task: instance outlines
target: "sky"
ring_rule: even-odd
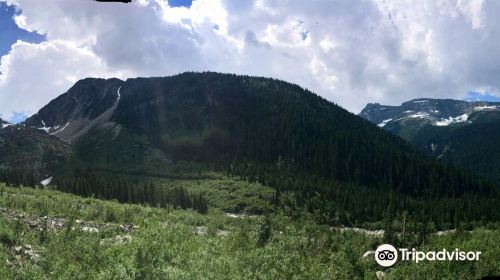
[[[100,3],[89,0],[0,0],[0,117],[15,122],[35,113],[52,99],[65,92],[78,80],[86,77],[119,78],[123,79],[140,76],[166,76],[188,71],[212,71],[278,78],[305,87],[357,114],[368,103],[396,105],[414,98],[449,98],[473,100],[500,100],[500,1],[490,0],[309,0],[193,0],[134,0],[131,4],[113,3]]]

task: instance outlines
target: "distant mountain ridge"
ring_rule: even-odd
[[[360,112],[360,116],[372,122],[385,130],[404,138],[420,149],[440,159],[446,160],[473,170],[480,174],[496,178],[500,178],[500,136],[500,102],[476,101],[472,102],[448,99],[437,99],[423,98],[405,102],[398,106],[388,106],[377,104],[369,104]]]
[[[381,127],[397,122],[403,123],[407,121],[416,121],[437,126],[445,126],[456,123],[466,122],[468,117],[475,112],[486,111],[500,111],[500,102],[496,102],[476,101],[472,102],[449,99],[439,99],[421,98],[402,103],[400,106],[393,106],[381,105],[377,103],[370,103],[358,114],[362,117],[376,124]]]

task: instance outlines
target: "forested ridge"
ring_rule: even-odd
[[[57,180],[58,189],[84,195],[96,193],[105,198],[128,198],[124,201],[158,204],[154,199],[139,199],[131,195],[128,187],[114,187],[110,193],[108,186],[128,185],[124,183],[109,183],[92,179],[94,168],[126,172],[132,171],[127,164],[143,167],[144,174],[148,172],[145,158],[160,151],[169,162],[165,165],[200,163],[208,170],[215,170],[250,181],[257,181],[274,188],[275,192],[272,202],[276,209],[285,209],[292,217],[304,209],[315,214],[322,223],[359,225],[408,217],[423,223],[431,222],[441,227],[456,227],[463,224],[495,222],[499,220],[499,213],[490,210],[498,208],[498,187],[494,182],[474,176],[456,167],[438,162],[418,151],[405,141],[382,130],[365,120],[299,86],[273,79],[213,73],[186,73],[170,77],[129,79],[121,85],[121,101],[110,119],[121,127],[118,135],[96,128],[73,144],[76,157],[88,170],[83,172],[87,179],[75,179],[75,173]],[[78,83],[92,82],[88,78]],[[119,180],[110,175],[107,180]],[[97,185],[90,186],[87,181]]]

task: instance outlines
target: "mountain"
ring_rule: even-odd
[[[495,143],[500,143],[500,102],[471,102],[447,99],[432,99],[426,98],[408,101],[398,106],[386,106],[378,104],[368,104],[359,115],[388,131],[404,138],[420,149],[438,158],[463,166],[480,174],[496,179],[500,179],[500,147]]]
[[[78,82],[67,92],[54,100],[25,122],[26,126],[42,129],[59,138],[72,144],[79,159],[90,162],[94,168],[122,171],[146,171],[180,161],[190,161],[226,165],[241,162],[256,162],[260,164],[273,166],[280,160],[292,171],[313,172],[327,178],[335,178],[342,181],[359,181],[365,184],[371,184],[386,176],[387,168],[399,160],[426,161],[424,157],[398,138],[382,132],[375,127],[343,109],[300,87],[277,80],[211,73],[186,73],[181,75],[163,78],[140,78],[123,81],[115,79],[86,79]]]
[[[478,219],[482,216],[493,219],[490,209],[497,204],[489,198],[496,195],[496,187],[452,166],[439,163],[414,148],[402,139],[384,131],[365,120],[299,86],[273,79],[213,73],[185,73],[179,75],[161,78],[137,78],[124,81],[116,79],[85,79],[78,82],[65,93],[52,101],[21,125],[71,147],[70,161],[54,177],[60,189],[80,194],[102,193],[105,197],[131,198],[131,190],[119,185],[130,185],[120,181],[113,183],[106,181],[116,174],[169,178],[185,176],[186,170],[194,174],[201,168],[238,176],[246,181],[257,181],[275,189],[274,205],[284,204],[293,209],[303,207],[319,215],[323,222],[340,220],[359,223],[366,221],[379,221],[386,215],[395,215],[404,211],[423,218],[422,213],[435,213],[429,218],[437,222],[447,219],[441,213],[469,221]],[[482,207],[472,208],[472,203],[480,203]],[[467,199],[473,194],[477,200]],[[468,207],[466,212],[456,210]]]
[[[37,184],[43,179],[47,178],[51,174],[57,173],[61,166],[71,158],[71,147],[57,138],[48,134],[43,131],[29,127],[23,124],[12,125],[4,121],[0,120],[0,178],[7,172],[12,176],[16,177],[15,181],[26,181]],[[25,178],[19,178],[20,176]]]

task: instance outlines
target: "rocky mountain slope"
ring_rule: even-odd
[[[108,122],[110,117],[118,105],[120,98],[120,87],[124,82],[118,79],[112,79],[108,80],[100,79],[85,79],[78,82],[65,93],[52,101],[33,116],[27,119],[24,123],[27,126],[40,129],[65,141],[70,143],[79,137],[86,134],[89,130],[95,127],[109,126],[114,124]]]
[[[471,169],[478,173],[495,178],[500,178],[500,147],[496,144],[500,142],[500,103],[475,101],[471,102],[447,99],[445,100],[424,98],[409,101],[397,106],[386,106],[378,104],[369,104],[361,111],[360,116],[376,124],[385,130],[405,138],[420,149],[436,157]]]

